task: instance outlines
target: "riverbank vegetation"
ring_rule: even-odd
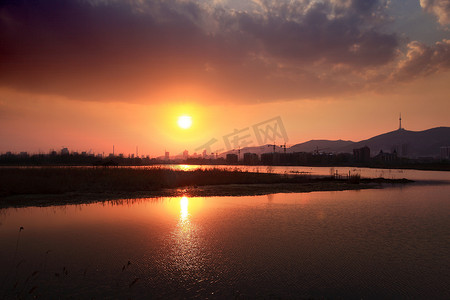
[[[208,169],[198,169],[187,171],[162,168],[74,167],[43,167],[39,168],[3,168],[0,173],[0,206],[20,205],[22,203],[30,203],[29,199],[43,198],[74,199],[81,201],[88,199],[148,197],[176,196],[181,193],[186,193],[192,196],[247,195],[275,192],[296,192],[320,190],[335,190],[368,188],[387,183],[405,183],[410,181],[405,180],[371,179],[361,179],[358,174],[349,177],[321,176],[313,176],[306,174],[279,174],[250,172],[238,170],[228,170],[216,168]]]
[[[391,153],[386,153],[382,156],[373,157],[361,160],[355,159],[354,155],[347,153],[341,153],[335,154],[316,152],[274,153],[265,153],[259,156],[255,154],[244,156],[242,160],[235,154],[231,154],[230,159],[226,159],[223,157],[212,157],[208,158],[198,157],[191,157],[184,159],[167,160],[158,158],[140,157],[118,155],[106,156],[99,155],[95,156],[89,153],[80,153],[74,152],[72,153],[58,154],[55,150],[48,154],[29,154],[25,152],[0,154],[0,166],[78,166],[154,166],[164,164],[212,165],[247,165],[264,167],[267,166],[283,166],[340,167],[376,168],[391,169],[410,169],[444,171],[450,171],[450,160],[434,157],[428,157],[413,159],[412,158],[400,157]]]

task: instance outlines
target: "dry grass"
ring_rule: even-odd
[[[381,187],[386,184],[404,184],[412,181],[404,179],[364,178],[357,176],[338,178],[334,176],[312,177],[306,174],[297,175],[258,173],[238,170],[212,169],[200,169],[188,171],[159,168],[107,168],[81,167],[44,167],[40,168],[2,168],[0,174],[0,208],[30,206],[44,206],[89,203],[101,201],[107,201],[119,199],[187,196],[226,196],[257,195],[275,193],[302,192],[361,189]]]
[[[193,186],[237,184],[276,183],[298,182],[308,180],[307,176],[300,176],[245,172],[240,170],[208,169],[199,169],[191,171],[174,170],[161,168],[92,168],[88,167],[84,168],[66,167],[60,168],[44,167],[42,168],[10,168],[2,169],[0,173],[0,197],[27,194],[58,194],[75,192],[83,193],[125,192],[148,191],[155,191],[167,188],[173,188]]]

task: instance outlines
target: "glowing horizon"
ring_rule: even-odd
[[[449,126],[450,94],[450,12],[443,0],[431,1],[289,1],[260,2],[256,1],[117,1],[113,3],[107,1],[49,0],[23,0],[19,6],[8,0],[1,3],[0,92],[0,153],[11,152],[47,153],[51,149],[58,151],[65,147],[72,151],[110,154],[115,145],[115,153],[135,154],[138,146],[139,155],[163,156],[166,149],[172,155],[182,154],[186,150],[200,154],[204,151],[201,146],[213,141],[209,153],[229,150],[224,140],[231,133],[243,130],[275,117],[282,119],[289,145],[319,139],[360,141],[398,128],[398,115],[401,111],[404,129],[418,131],[440,126]],[[191,116],[192,123],[188,130],[177,124],[178,116]],[[267,142],[284,144],[285,138]],[[253,146],[259,144],[252,135]],[[244,143],[232,147],[245,147]]]

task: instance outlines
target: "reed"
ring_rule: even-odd
[[[13,257],[0,286],[0,299],[34,299],[38,298],[45,299],[58,299],[65,298],[60,291],[55,291],[52,287],[59,286],[64,286],[75,280],[79,279],[78,284],[82,286],[97,276],[103,276],[104,271],[87,278],[86,275],[88,268],[86,267],[79,270],[70,270],[65,266],[58,266],[53,263],[53,267],[47,270],[47,257],[52,251],[49,250],[45,252],[44,263],[39,264],[37,269],[32,269],[24,267],[18,270],[24,261],[30,261],[29,257],[22,258],[19,263],[17,263],[20,244],[20,236],[24,228],[20,226],[18,234],[16,245],[14,250]],[[136,270],[130,270],[132,264],[130,260],[117,273],[118,277],[114,282],[110,282],[110,287],[115,289],[115,293],[123,295],[128,295],[133,287],[140,281],[140,277],[136,277]],[[114,274],[111,274],[112,278],[114,278]]]
[[[198,169],[190,171],[175,170],[163,168],[125,168],[65,167],[44,167],[40,168],[11,168],[3,169],[0,173],[0,197],[29,194],[89,193],[120,192],[156,191],[166,188],[173,188],[193,186],[237,184],[274,183],[301,182],[307,180],[306,176],[293,175],[289,176],[277,174],[257,173],[238,170],[228,170],[216,168],[210,169]]]

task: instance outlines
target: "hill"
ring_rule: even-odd
[[[241,156],[245,153],[254,153],[260,155],[263,153],[269,153],[273,152],[273,145],[266,144],[266,145],[251,147],[245,147],[240,149],[240,152]],[[225,157],[227,153],[228,154],[238,154],[237,149],[233,150],[232,150],[221,153],[220,157]],[[279,153],[285,151],[279,146],[275,146],[275,152]]]
[[[440,154],[440,148],[444,146],[450,146],[450,127],[438,127],[422,131],[412,131],[401,129],[386,133],[337,149],[337,152],[346,152],[351,153],[354,148],[359,148],[367,146],[371,149],[371,156],[378,154],[381,150],[384,152],[390,152],[397,151],[398,155],[405,157],[417,158],[420,157],[438,157]]]
[[[301,152],[316,152],[314,151],[329,153],[352,153],[353,149],[360,148],[367,146],[371,149],[371,156],[375,156],[381,151],[390,153],[395,150],[399,156],[414,158],[425,157],[440,157],[440,148],[444,146],[450,146],[450,127],[437,127],[422,131],[411,131],[403,129],[397,130],[382,134],[376,136],[362,141],[357,142],[341,140],[312,140],[294,145],[286,149],[286,153]],[[263,153],[273,152],[273,145],[264,145],[255,147],[245,147],[240,150],[241,156],[245,153],[255,153],[259,155]],[[281,146],[275,146],[275,152],[283,152],[284,150]],[[221,154],[224,156],[229,153],[237,153],[236,149]]]
[[[352,147],[352,145],[356,143],[351,141],[337,140],[310,140],[310,141],[294,145],[289,148],[286,152],[315,152],[313,151],[332,153],[336,152],[340,149],[347,147]]]

